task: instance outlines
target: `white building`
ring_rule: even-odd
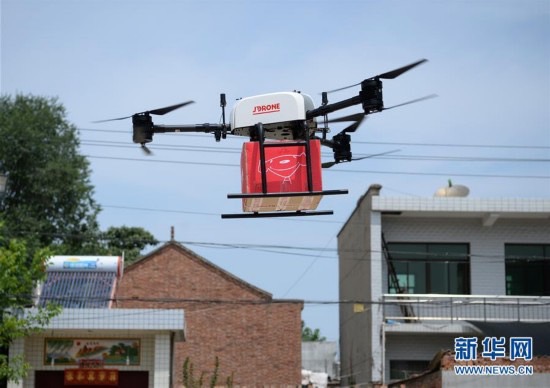
[[[517,335],[533,335],[534,350],[547,353],[549,339],[539,340],[540,325],[550,325],[550,199],[478,199],[462,197],[444,197],[424,198],[404,197],[396,198],[379,196],[381,185],[372,185],[364,196],[360,198],[355,209],[338,235],[340,300],[345,302],[340,306],[340,349],[342,385],[370,386],[397,380],[425,369],[438,350],[454,348],[454,338],[498,335],[504,329],[514,327],[521,331]],[[515,322],[515,326],[509,325],[504,322]]]
[[[62,311],[40,330],[26,337],[16,339],[9,347],[9,361],[14,364],[22,357],[29,366],[27,376],[21,380],[8,382],[7,388],[63,388],[67,386],[81,387],[116,386],[120,388],[169,388],[174,386],[174,344],[185,340],[185,322],[183,309],[133,309],[113,308],[114,297],[123,268],[122,256],[55,256],[50,259],[46,271],[47,275],[45,281],[38,290],[36,304],[41,307],[51,302],[62,306]],[[27,311],[35,316],[36,309]]]
[[[64,310],[50,321],[43,331],[25,338],[18,339],[10,346],[9,355],[12,360],[22,354],[30,367],[27,377],[17,382],[8,382],[8,388],[61,388],[79,383],[78,378],[82,378],[81,386],[104,386],[99,379],[108,380],[112,372],[116,373],[114,379],[117,387],[137,388],[142,387],[168,388],[172,386],[171,376],[173,367],[173,342],[184,340],[184,310],[144,309],[70,308]],[[87,365],[80,365],[80,361],[84,361],[88,364],[93,361],[100,362],[91,368]],[[113,353],[113,349],[126,352],[126,356]],[[68,381],[71,375],[73,382]]]

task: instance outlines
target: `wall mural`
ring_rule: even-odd
[[[44,349],[44,365],[78,365],[81,360],[102,360],[104,365],[140,365],[140,358],[141,352],[139,339],[98,338],[84,338],[80,339],[62,338],[46,338]]]

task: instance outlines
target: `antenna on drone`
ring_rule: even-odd
[[[326,138],[328,130],[327,131],[328,125],[328,114],[323,115],[324,127],[322,131],[322,139],[323,141],[327,139]],[[322,92],[322,106],[326,106],[328,103],[328,92]]]
[[[226,97],[225,93],[221,93],[220,96],[220,105],[222,109],[222,126],[223,124],[222,137],[224,139],[226,139],[227,135],[227,128],[226,121],[225,108],[227,104],[226,101]]]
[[[225,113],[226,101],[226,97],[225,93],[221,93],[220,96],[220,106],[222,109],[222,123],[221,127],[219,126],[213,130],[216,142],[219,142],[222,138],[226,140],[227,134],[226,116]]]

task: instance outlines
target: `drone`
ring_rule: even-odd
[[[226,122],[226,94],[220,93],[221,123],[170,125],[160,125],[153,122],[152,115],[161,116],[193,103],[189,101],[157,109],[150,110],[119,118],[97,121],[102,122],[132,119],[133,131],[133,142],[139,144],[147,154],[152,153],[146,145],[152,142],[155,133],[187,133],[192,132],[213,134],[217,143],[229,135],[246,137],[250,140],[244,143],[241,156],[242,193],[228,194],[228,198],[241,198],[243,203],[243,213],[233,214],[221,214],[222,218],[246,218],[324,215],[333,214],[333,211],[316,211],[317,206],[324,195],[348,194],[348,190],[323,190],[322,185],[321,169],[331,167],[337,164],[368,158],[374,155],[354,159],[351,150],[351,134],[357,130],[368,115],[435,97],[431,95],[389,107],[383,105],[382,80],[394,79],[428,60],[422,59],[408,65],[365,79],[358,83],[321,93],[322,101],[320,106],[315,107],[312,97],[299,91],[270,93],[237,99],[232,110],[229,123]],[[359,92],[353,97],[336,102],[329,102],[328,94],[351,88],[360,86]],[[358,105],[362,106],[362,112],[329,119],[329,114]],[[321,163],[320,150],[322,146],[330,148],[333,153],[333,161]],[[351,123],[329,139],[329,123]]]

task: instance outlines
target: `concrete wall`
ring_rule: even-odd
[[[302,342],[302,369],[308,370],[314,372],[323,372],[328,374],[333,379],[339,377],[339,372],[336,364],[336,360],[338,351],[338,343],[333,341],[325,341],[321,342],[315,341],[310,341],[306,342]]]
[[[550,222],[546,220],[513,220],[507,219],[497,220],[493,226],[482,226],[480,219],[466,219],[454,218],[450,219],[432,218],[404,218],[397,216],[384,216],[383,221],[383,230],[387,242],[446,242],[469,243],[471,258],[470,263],[471,285],[471,294],[492,295],[506,295],[504,248],[506,243],[550,243]],[[387,274],[384,278],[384,292],[387,293]]]
[[[382,358],[381,336],[382,332],[381,327],[382,321],[376,318],[383,311],[379,304],[364,304],[362,312],[354,312],[354,305],[365,301],[380,300],[382,295],[382,284],[381,235],[380,213],[371,212],[370,205],[372,196],[377,195],[380,188],[372,187],[366,195],[359,200],[358,206],[342,229],[338,237],[339,269],[339,299],[348,303],[340,303],[340,344],[341,378],[343,385],[352,384],[359,384],[375,381],[381,381],[383,372],[381,364],[376,361]]]

